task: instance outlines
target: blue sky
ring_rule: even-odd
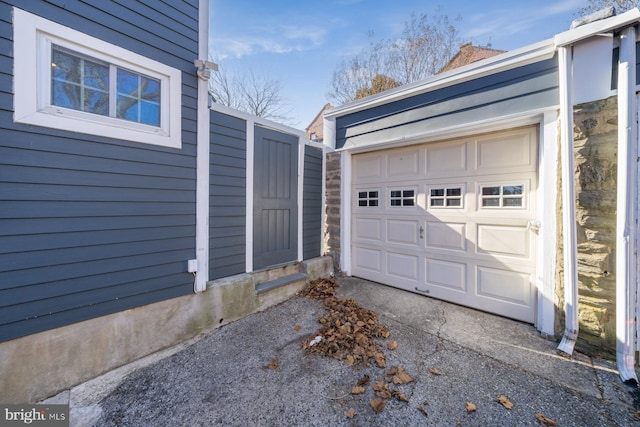
[[[511,50],[544,40],[569,28],[577,10],[587,4],[587,0],[486,1],[470,0],[429,1],[409,0],[394,1],[386,0],[327,0],[321,1],[297,0],[211,0],[210,49],[218,60],[230,70],[244,69],[279,78],[284,86],[284,95],[292,109],[290,115],[296,128],[304,129],[328,100],[325,94],[330,90],[333,71],[342,59],[359,51],[368,44],[368,32],[372,29],[378,38],[392,38],[399,35],[411,12],[433,14],[442,13],[450,18],[461,17],[457,25],[463,41],[479,45],[491,44],[494,49]]]

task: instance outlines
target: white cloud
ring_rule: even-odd
[[[230,56],[238,58],[261,53],[273,53],[280,54],[298,51],[305,51],[313,49],[323,44],[327,33],[326,29],[316,26],[307,26],[286,24],[273,27],[252,28],[252,34],[237,36],[229,35],[225,37],[212,37],[212,48],[222,56]]]

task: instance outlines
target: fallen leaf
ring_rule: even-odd
[[[392,350],[392,351],[396,349],[398,345],[397,341],[394,340],[394,341],[389,342],[387,345],[388,350]]]
[[[409,374],[405,372],[403,367],[399,365],[398,370],[398,371],[393,377],[393,383],[396,384],[405,384],[411,382],[415,381],[414,380]]]
[[[409,400],[406,393],[401,393],[400,390],[395,389],[391,391],[391,395],[400,401],[409,402]]]
[[[496,400],[500,403],[507,409],[512,409],[514,405],[509,400],[506,396],[502,395]]]
[[[442,375],[441,371],[438,370],[440,369],[434,368],[429,368],[429,372],[433,374],[434,375]]]
[[[477,409],[476,405],[472,403],[467,401],[466,404],[466,408],[465,408],[467,412],[475,412]]]
[[[299,331],[303,328],[299,325],[295,325],[294,328],[295,331]]]
[[[277,359],[273,359],[269,365],[268,366],[269,369],[277,369],[279,367],[279,363]]]
[[[355,359],[353,355],[347,355],[345,363],[346,366],[351,366],[355,363]]]
[[[351,390],[351,394],[361,394],[365,393],[365,388],[361,386],[353,386]]]
[[[374,359],[376,363],[379,368],[385,368],[386,366],[386,359],[383,353],[379,352],[374,354]]]
[[[385,400],[377,399],[373,399],[370,401],[370,405],[376,414],[380,413],[383,409],[385,405]]]
[[[354,408],[350,408],[350,409],[344,412],[344,414],[346,417],[351,419],[352,418],[358,414]]]
[[[370,378],[369,376],[365,374],[363,377],[358,380],[357,385],[360,386],[365,386],[369,384],[370,382]]]
[[[423,406],[419,405],[418,407],[417,405],[417,409],[426,416],[428,416],[428,414],[426,410]]]
[[[377,381],[372,385],[372,389],[377,392],[378,391],[384,390],[388,390],[388,384],[386,384],[381,381]]]
[[[535,415],[536,419],[540,422],[541,426],[556,426],[557,424],[555,421],[546,417],[541,413],[536,413]]]

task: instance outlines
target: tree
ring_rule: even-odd
[[[239,73],[231,73],[224,64],[219,64],[217,72],[212,72],[209,82],[209,92],[215,102],[253,115],[282,123],[291,124],[293,119],[289,116],[291,110],[287,105],[287,101],[283,94],[283,85],[280,79],[256,73],[252,70]]]
[[[357,90],[355,98],[356,100],[400,86],[401,84],[395,80],[383,74],[379,74],[374,76],[372,80],[370,85],[364,86]]]
[[[640,0],[588,0],[588,5],[578,10],[577,15],[580,16],[584,16],[597,11],[613,6],[618,14],[624,12],[640,5]]]
[[[327,96],[339,104],[352,101],[364,94],[371,95],[387,89],[426,78],[438,72],[456,52],[460,42],[457,29],[447,16],[432,16],[412,13],[409,20],[405,22],[404,29],[399,38],[395,39],[380,40],[376,38],[373,32],[369,32],[369,45],[356,55],[341,62],[333,73],[332,86]]]

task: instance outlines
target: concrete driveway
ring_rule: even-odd
[[[455,426],[536,426],[555,423],[559,426],[623,426],[640,425],[640,392],[621,383],[613,362],[577,354],[570,360],[556,355],[556,343],[541,338],[533,326],[472,310],[355,278],[340,278],[336,296],[352,298],[363,307],[375,311],[398,345],[395,350],[385,350],[387,368],[348,366],[337,360],[306,353],[301,344],[321,327],[317,320],[326,311],[320,301],[296,296],[279,305],[224,326],[176,348],[168,350],[79,386],[59,398],[70,400],[72,426],[382,426],[424,425]],[[376,397],[373,385],[377,382],[406,396],[407,402],[393,397],[386,399],[380,412],[376,413],[370,403]],[[385,375],[391,366],[401,366],[415,380],[405,384],[393,384]],[[365,383],[363,394],[351,394],[352,388],[359,383]],[[513,405],[510,410],[497,400],[503,396]]]

